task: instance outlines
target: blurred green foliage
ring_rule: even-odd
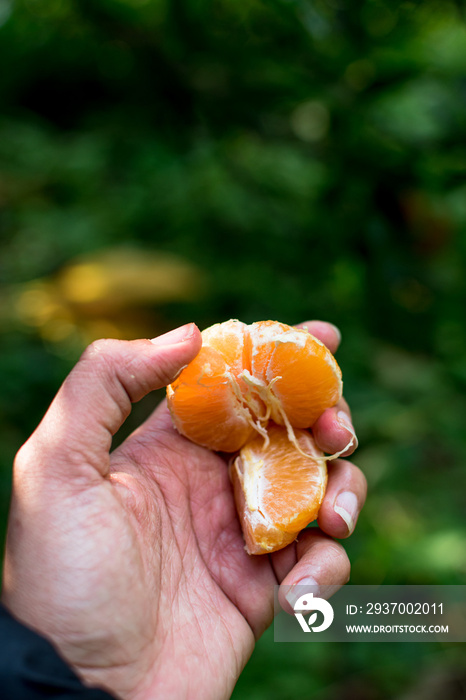
[[[192,319],[202,327],[234,316],[248,322],[270,317],[292,323],[309,318],[325,318],[341,327],[344,341],[338,354],[361,445],[355,460],[366,472],[371,493],[354,537],[345,543],[353,563],[352,583],[464,583],[466,568],[465,528],[466,348],[464,263],[466,243],[466,13],[462,2],[367,0],[30,0],[0,0],[0,420],[1,527],[5,530],[13,454],[38,422],[61,381],[89,339],[103,330],[125,338],[133,332],[152,335]],[[275,645],[269,632],[261,642],[238,684],[234,697],[321,700],[460,697],[464,651],[452,645]],[[91,265],[130,247],[134,255],[174,261],[198,280],[187,292],[181,275],[178,293],[146,293],[110,310],[108,293],[80,303],[66,297],[62,281],[75,266]],[[151,408],[158,396],[137,406],[126,431]],[[167,289],[177,288],[177,272],[170,272]],[[100,268],[98,281],[108,277],[108,269]],[[143,269],[148,288],[153,273]]]

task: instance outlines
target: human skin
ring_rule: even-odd
[[[350,565],[343,547],[333,539],[350,535],[366,495],[366,481],[358,468],[342,459],[329,463],[329,480],[317,527],[305,530],[293,544],[271,555],[250,556],[246,553],[224,458],[189,441],[174,430],[165,402],[118,448],[111,453],[112,437],[129,414],[132,404],[150,391],[168,385],[201,348],[201,334],[193,323],[154,339],[130,341],[102,340],[91,344],[63,384],[40,425],[18,453],[14,464],[13,490],[5,558],[2,600],[16,617],[50,639],[86,684],[101,686],[125,700],[147,700],[156,698],[217,700],[228,698],[258,639],[272,621],[274,584],[280,583],[282,597],[304,579],[338,587],[349,580]],[[343,398],[338,406],[327,410],[313,428],[318,445],[327,452],[342,450],[352,437],[349,409]],[[324,322],[308,322],[304,325],[334,352],[339,344],[338,330]]]

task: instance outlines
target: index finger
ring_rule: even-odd
[[[341,341],[341,334],[338,328],[331,323],[318,320],[312,320],[297,324],[296,325],[297,328],[306,329],[319,340],[333,353],[335,353]]]

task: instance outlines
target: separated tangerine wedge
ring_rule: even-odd
[[[267,425],[270,420],[286,427],[291,440],[294,428],[310,428],[324,410],[336,404],[342,395],[341,371],[332,354],[321,342],[307,331],[273,321],[264,321],[247,325],[235,319],[213,326],[202,332],[203,344],[198,355],[167,388],[168,405],[174,424],[179,432],[193,441],[210,449],[231,452],[239,450],[257,432],[267,439]]]
[[[242,526],[247,552],[251,554],[271,553],[286,546],[296,539],[298,533],[316,518],[325,493],[327,478],[326,460],[323,453],[317,448],[309,431],[296,429],[295,434],[298,443],[305,456],[291,445],[285,428],[271,424],[268,429],[269,440],[266,447],[261,436],[255,437],[242,448],[239,455],[230,466],[230,476],[233,484],[236,505]]]

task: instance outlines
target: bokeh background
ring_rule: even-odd
[[[58,387],[88,341],[98,337],[151,337],[192,319],[202,328],[233,316],[247,322],[270,318],[292,323],[311,318],[327,319],[341,327],[344,339],[338,354],[361,445],[354,459],[366,472],[371,491],[355,535],[344,543],[352,560],[352,583],[464,584],[466,572],[466,397],[465,257],[466,239],[466,11],[462,2],[364,0],[73,0],[0,0],[0,536],[4,538],[14,453],[36,425]],[[234,693],[234,699],[385,700],[458,699],[466,696],[464,644],[274,644],[270,630],[261,640]],[[125,429],[129,431],[161,399],[159,393],[138,404]]]

